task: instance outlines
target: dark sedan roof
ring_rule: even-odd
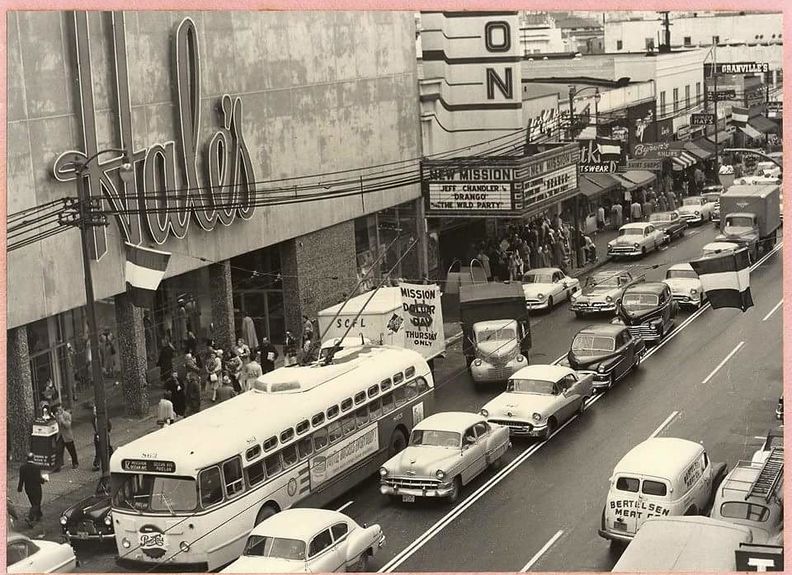
[[[621,324],[616,324],[604,323],[602,324],[593,324],[579,331],[579,333],[592,334],[610,336],[615,336],[625,329],[625,325]]]
[[[667,284],[660,282],[643,282],[641,283],[635,284],[626,288],[625,293],[646,293],[659,295],[667,288]]]

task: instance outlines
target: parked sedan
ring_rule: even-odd
[[[614,258],[622,256],[642,256],[653,250],[657,249],[666,242],[666,236],[664,232],[658,229],[651,222],[634,222],[622,226],[619,230],[619,236],[608,243],[607,252],[610,257]]]
[[[509,379],[505,392],[487,403],[480,412],[489,422],[507,427],[513,436],[549,438],[560,425],[577,413],[582,413],[585,408],[586,402],[593,394],[593,373],[579,373],[568,367],[557,365],[533,365],[522,368]]]
[[[624,377],[633,369],[638,367],[645,349],[645,343],[641,338],[637,338],[632,335],[627,327],[621,324],[596,324],[587,327],[579,332],[574,338],[567,356],[567,362],[571,368],[579,371],[588,370],[595,372],[593,386],[595,390],[611,388],[614,383]]]
[[[579,280],[566,276],[559,268],[538,268],[531,270],[523,275],[522,284],[528,310],[552,309],[558,302],[569,300],[573,294],[579,290]]]
[[[582,290],[571,296],[570,308],[578,318],[588,313],[607,312],[615,312],[618,301],[627,287],[636,283],[644,281],[644,276],[634,277],[628,270],[611,270],[597,272],[588,277],[584,283]]]
[[[673,299],[681,306],[688,306],[696,309],[700,308],[706,299],[702,284],[700,279],[690,264],[684,263],[680,264],[675,264],[669,267],[663,282],[670,287]]]
[[[669,211],[665,212],[658,212],[650,215],[649,222],[664,233],[666,237],[666,241],[669,242],[675,239],[684,237],[685,231],[687,228],[687,222],[681,218],[678,212],[674,211]]]
[[[111,497],[107,492],[100,490],[94,495],[84,499],[63,511],[60,518],[60,523],[64,536],[71,541],[89,540],[102,541],[115,541],[111,509]]]
[[[510,443],[508,428],[489,423],[482,415],[462,412],[445,412],[432,415],[414,426],[407,448],[386,462],[380,470],[380,493],[412,503],[416,497],[445,497],[452,503],[458,499],[462,486],[470,482],[489,466],[499,466]]]
[[[708,202],[706,198],[699,196],[692,196],[682,199],[682,205],[678,210],[680,217],[684,219],[690,224],[695,224],[702,223],[703,221],[712,219],[712,213],[713,203]]]
[[[384,546],[385,537],[379,525],[359,525],[349,517],[339,512],[330,510],[301,508],[284,510],[268,518],[253,528],[248,538],[242,556],[220,572],[227,573],[276,573],[305,572],[309,573],[358,571],[367,573],[369,560]]]
[[[73,571],[77,564],[76,556],[71,546],[67,543],[59,543],[43,540],[32,540],[24,535],[12,532],[7,535],[7,573],[36,573],[69,572]]]

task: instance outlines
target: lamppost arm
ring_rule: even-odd
[[[745,148],[724,148],[724,152],[737,153],[742,153],[756,155],[761,157],[773,163],[777,166],[783,171],[783,164],[776,159],[762,152],[753,149]]]

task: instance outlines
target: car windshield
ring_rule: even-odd
[[[198,494],[195,483],[195,479],[191,477],[176,477],[157,475],[147,475],[128,473],[114,473],[111,477],[112,481],[111,490],[113,494],[113,506],[122,509],[132,509],[136,511],[147,511],[169,513],[192,511],[198,506]]]
[[[623,296],[622,304],[626,309],[635,310],[650,309],[656,307],[659,302],[659,297],[655,294],[634,293],[630,293]]]
[[[523,277],[523,283],[530,283],[547,284],[552,283],[552,274],[548,273],[526,273]]]
[[[660,212],[656,213],[650,215],[649,220],[651,222],[669,222],[673,221],[673,212]]]
[[[554,394],[554,382],[544,380],[530,379],[510,379],[507,384],[506,391],[516,393],[527,393],[549,395]]]
[[[674,279],[678,278],[683,279],[698,279],[698,276],[694,270],[688,270],[680,269],[678,270],[668,270],[666,274],[666,279]]]
[[[619,231],[619,236],[644,236],[644,229],[639,227],[630,227],[628,228],[621,228]]]
[[[414,430],[411,436],[410,445],[419,446],[426,446],[449,447],[453,448],[460,447],[461,443],[461,435],[457,432],[432,430]]]
[[[749,216],[730,216],[727,222],[727,226],[732,227],[751,227],[753,224],[753,218]]]
[[[595,353],[604,352],[611,352],[615,350],[615,342],[614,338],[607,336],[602,336],[591,334],[578,334],[574,339],[572,345],[572,350],[576,352],[591,352]]]
[[[483,327],[475,329],[475,333],[477,342],[513,340],[516,336],[515,328],[511,325],[498,328],[492,327]]]
[[[607,273],[595,274],[588,277],[585,283],[586,287],[602,286],[615,287],[619,287],[619,282],[618,275],[611,272],[605,272]]]
[[[683,199],[683,205],[690,206],[700,206],[702,203],[702,199],[698,197],[690,197],[692,198],[687,198]]]
[[[703,197],[709,202],[714,202],[718,200],[719,200],[719,198],[720,194],[716,192],[709,192],[711,193],[707,193],[703,194]]]
[[[256,535],[251,535],[247,541],[244,552],[244,556],[263,557],[269,557],[290,560],[305,560],[306,552],[306,546],[305,542],[295,539],[281,538]]]

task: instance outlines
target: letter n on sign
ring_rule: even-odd
[[[505,78],[501,78],[493,68],[486,68],[487,100],[495,100],[495,88],[496,86],[503,96],[508,99],[513,99],[513,83],[512,68],[505,68]]]

